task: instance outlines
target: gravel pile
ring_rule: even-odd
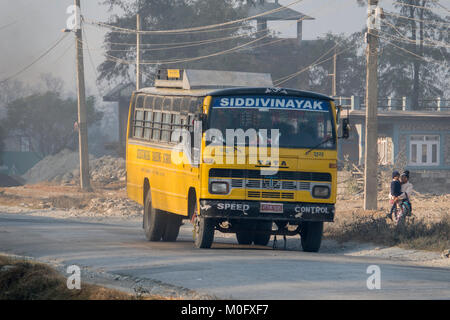
[[[43,159],[39,162],[32,168],[22,176],[28,184],[30,184],[48,181],[61,182],[61,180],[68,180],[73,171],[79,167],[79,160],[78,153],[66,149],[55,155],[48,156]]]
[[[125,181],[126,177],[126,165],[125,160],[121,158],[117,158],[110,156],[103,156],[103,157],[90,161],[90,173],[92,181],[108,184],[109,183],[120,181]],[[77,172],[77,176],[79,176],[79,172]]]
[[[65,185],[79,182],[79,159],[78,152],[73,152],[69,150],[64,150],[57,154],[46,157],[38,163],[26,173],[22,176],[28,184],[43,182],[52,182]],[[126,168],[124,159],[110,156],[105,156],[98,158],[94,158],[91,154],[89,158],[90,174],[92,181],[107,184],[120,181],[125,181],[126,177]]]
[[[128,199],[121,199],[99,198],[95,198],[90,201],[88,205],[84,210],[84,211],[101,213],[101,215],[112,216],[131,217],[138,216],[142,216],[142,212],[143,208],[135,202]]]

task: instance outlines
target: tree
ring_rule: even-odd
[[[131,29],[136,29],[136,13],[141,13],[143,30],[165,30],[195,27],[234,20],[244,17],[246,12],[246,7],[241,0],[159,0],[130,2],[121,0],[107,0],[102,3],[109,5],[111,9],[116,7],[121,8],[125,13],[121,16],[114,16],[109,23],[117,27]],[[163,63],[169,61],[196,57],[231,48],[248,41],[252,37],[239,34],[247,29],[245,23],[231,25],[206,32],[183,32],[172,34],[146,34],[142,36],[143,48],[142,58],[144,62],[142,67],[145,85],[151,85],[154,79],[155,70],[159,67],[171,67],[182,68],[186,66],[204,67],[211,66],[211,59],[185,62],[180,61],[175,64]],[[99,67],[99,80],[110,83],[125,81],[132,81],[135,77],[135,67],[134,63],[136,56],[136,34],[113,31],[106,33],[104,44],[108,58]]]
[[[380,34],[381,40],[380,73],[380,92],[384,92],[385,96],[410,96],[412,100],[412,107],[417,110],[423,107],[420,103],[421,99],[441,97],[449,94],[448,87],[448,81],[450,77],[449,66],[450,54],[448,47],[450,36],[448,24],[448,16],[445,20],[437,11],[437,4],[430,0],[400,0],[395,6],[399,12],[387,12],[383,21]]]
[[[25,137],[29,138],[31,151],[35,152],[41,157],[57,153],[65,148],[73,148],[77,146],[76,141],[77,134],[74,130],[74,124],[77,119],[77,101],[73,98],[62,98],[58,92],[48,92],[41,94],[37,93],[26,97],[17,99],[11,102],[7,106],[7,116],[1,123],[1,127],[7,132],[9,137]],[[94,96],[87,99],[88,117],[88,125],[92,125],[102,118],[102,114],[94,109],[95,100]]]

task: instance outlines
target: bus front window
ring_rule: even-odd
[[[212,108],[210,115],[209,125],[209,129],[217,129],[222,133],[223,141],[226,144],[226,130],[230,129],[234,130],[241,129],[245,132],[250,129],[254,129],[258,133],[265,128],[267,131],[267,138],[270,145],[272,140],[271,133],[271,129],[279,129],[279,138],[278,143],[280,148],[310,148],[315,146],[328,138],[330,140],[320,146],[320,149],[336,149],[336,140],[332,115],[330,111],[323,112],[300,110],[294,110],[262,108]],[[246,141],[246,145],[255,145],[258,141]]]

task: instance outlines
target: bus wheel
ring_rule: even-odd
[[[214,239],[215,227],[215,219],[202,217],[198,215],[197,204],[195,204],[194,211],[193,221],[194,227],[193,233],[194,239],[194,246],[197,248],[210,248],[212,244]]]
[[[242,231],[237,231],[236,233],[236,237],[239,244],[244,245],[251,245],[254,239],[254,231],[253,233],[254,226],[251,222],[247,221],[241,221],[240,223],[239,221],[239,226]]]
[[[151,193],[148,189],[144,205],[144,210],[143,225],[146,237],[150,241],[160,241],[163,235],[165,224],[165,218],[164,213],[156,209],[152,206]]]
[[[256,231],[258,232],[255,232],[253,241],[255,245],[267,246],[271,236],[270,232],[272,229],[272,221],[261,221],[263,222],[259,222],[256,226]]]
[[[177,239],[182,221],[182,217],[178,215],[170,213],[165,213],[166,217],[166,224],[164,232],[162,236],[162,240],[166,242],[173,242]]]
[[[304,252],[318,252],[320,248],[322,238],[323,230],[323,222],[308,222],[303,223],[300,234],[301,238],[301,244]]]

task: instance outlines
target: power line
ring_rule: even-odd
[[[411,55],[428,63],[433,63],[437,64],[442,65],[442,62],[436,61],[433,59],[431,59],[429,60],[417,54],[399,46],[389,41],[393,39],[386,38],[379,35],[373,34],[372,33],[370,34],[384,40],[391,45]]]
[[[399,35],[399,36],[390,35],[390,34],[380,31],[381,32],[388,35],[401,39],[405,42],[411,43],[413,44],[417,44],[416,40],[417,41],[420,41],[420,39],[414,40],[407,38],[392,24],[384,20],[383,22],[393,28]],[[436,48],[441,47],[450,48],[450,45],[443,42],[437,41],[433,39],[428,38],[424,38],[421,40],[426,41],[428,41],[434,43],[434,45],[423,43],[423,45]]]
[[[82,29],[82,31],[84,35],[84,39],[86,40],[82,41],[86,44],[85,47],[88,53],[89,58],[91,66],[94,72],[95,76],[96,77],[95,82],[98,92],[101,96],[105,96],[103,94],[103,92],[99,87],[97,83],[98,75],[90,50],[90,48],[88,44],[88,40],[87,35],[84,29]]]
[[[403,37],[393,35],[385,32],[379,31],[381,33],[387,36],[392,37],[391,40],[395,40],[405,43],[417,45],[417,41],[419,41],[419,39],[415,40],[413,40]],[[422,41],[421,45],[433,48],[450,48],[450,45],[443,45],[445,44],[440,45],[424,43]]]
[[[405,3],[394,1],[393,3],[395,6],[395,4],[403,6],[414,7],[414,8],[423,9],[430,11],[433,11],[433,8],[421,6],[419,5],[415,5],[407,3]]]
[[[163,64],[170,64],[187,62],[200,60],[203,59],[221,55],[236,51],[244,47],[251,45],[256,42],[265,38],[269,37],[269,34],[266,35],[251,41],[227,50],[222,51],[198,57],[180,59],[161,61],[160,60],[156,61],[144,61],[140,64],[154,65]],[[124,64],[135,64],[135,61],[128,61],[120,58],[105,54],[105,57],[112,61]],[[298,19],[294,21],[291,21],[292,23],[301,21],[307,18],[307,16]],[[254,47],[260,47],[279,41],[277,40],[270,43],[262,44]],[[320,6],[320,12],[326,4]],[[349,3],[347,1],[347,6]],[[261,30],[259,31],[265,31]]]
[[[420,22],[437,25],[450,26],[450,23],[441,22],[437,22],[428,20],[424,20],[420,19],[407,17],[393,13],[387,12],[385,10],[384,14],[400,18],[415,21]]]
[[[66,38],[67,34],[65,34],[60,38],[49,48],[37,58],[34,60],[29,64],[12,75],[1,81],[0,80],[0,84],[4,83],[26,71],[43,58],[49,53],[56,47]]]
[[[287,5],[252,16],[222,23],[203,26],[180,29],[168,30],[139,31],[131,29],[118,27],[99,22],[90,22],[101,26],[110,28],[125,32],[126,33],[155,34],[168,34],[190,32],[201,31],[229,25],[233,24],[240,23],[251,20],[268,15],[274,13],[286,10],[291,6],[301,2],[305,0],[297,0]]]
[[[450,12],[450,10],[439,2],[438,0],[432,0],[432,2],[433,2],[448,12]]]
[[[8,24],[1,26],[0,29],[1,30],[8,28],[8,27],[17,23],[17,21],[13,21],[15,22],[12,22]]]
[[[230,30],[234,30],[242,28],[242,24],[237,26],[220,28],[209,29],[205,30],[193,31],[179,32],[171,34],[163,34],[164,36],[171,35],[176,35],[180,34],[181,35],[186,34],[190,34],[209,33],[223,31]],[[130,29],[126,29],[131,31],[115,30],[110,30],[110,32],[113,32],[127,34],[136,34],[136,30]],[[96,22],[86,22],[92,26],[103,27]],[[256,24],[256,26],[265,24],[262,22]],[[106,25],[109,26],[111,25]]]
[[[179,45],[173,44],[173,46],[164,47],[158,48],[151,48],[141,49],[141,51],[159,51],[177,49],[191,47],[199,46],[207,44],[216,43],[241,38],[252,35],[252,34],[243,34],[243,35],[234,36],[216,39],[202,40],[204,41],[198,41],[195,43],[188,44],[184,45]],[[127,52],[131,50],[129,49],[107,49],[107,51],[112,52]],[[260,33],[266,30],[260,30],[260,31],[253,33],[254,34]],[[104,50],[102,49],[96,49],[99,50]],[[136,46],[136,44],[133,45]]]
[[[334,58],[333,56],[321,61],[320,60],[333,50],[339,46],[343,41],[341,41],[334,46],[308,66],[294,73],[287,76],[282,77],[274,81],[275,86],[279,86],[284,83],[294,78],[310,69],[314,67],[322,64]],[[355,44],[352,46],[350,46],[336,53],[336,55],[339,55],[350,49],[355,46],[357,45]]]
[[[72,41],[66,48],[63,52],[54,62],[54,64],[58,63],[67,53],[71,49],[74,47],[74,43]]]

